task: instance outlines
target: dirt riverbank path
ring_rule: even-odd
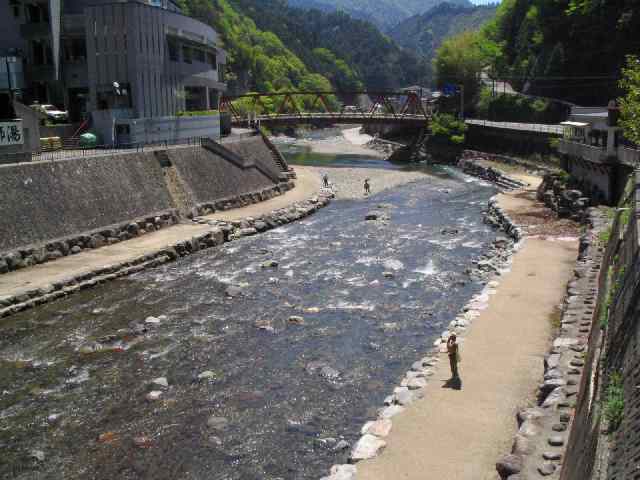
[[[448,360],[443,353],[423,397],[393,419],[393,430],[387,439],[387,447],[379,457],[358,464],[357,480],[494,480],[499,478],[494,466],[501,455],[509,452],[516,429],[516,412],[532,398],[543,373],[543,356],[550,344],[553,317],[563,298],[577,255],[578,241],[541,236],[527,239],[521,249],[514,255],[512,270],[498,279],[500,283],[496,294],[491,296],[489,305],[469,328],[462,345],[460,371],[463,389],[457,390],[442,387],[450,375]],[[499,195],[499,203],[513,217],[522,216],[527,209],[538,212],[540,205],[535,203],[530,192]]]

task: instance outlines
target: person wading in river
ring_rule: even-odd
[[[449,358],[452,375],[453,379],[459,379],[458,367],[458,363],[460,359],[459,352],[459,346],[456,341],[457,339],[456,334],[451,334],[447,341],[447,350]]]
[[[364,183],[364,187],[365,195],[366,196],[370,195],[371,191],[370,185],[369,183],[369,179],[365,179]]]
[[[329,188],[329,178],[327,173],[324,173],[323,176],[323,184],[324,188]]]

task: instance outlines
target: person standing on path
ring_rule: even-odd
[[[324,173],[323,176],[323,182],[324,188],[329,188],[329,178],[327,173]]]
[[[459,378],[458,368],[459,356],[459,347],[457,343],[457,337],[455,333],[450,335],[447,341],[447,350],[449,358],[452,375],[453,380]]]
[[[368,177],[364,182],[364,186],[365,196],[366,196],[370,195],[371,191]]]

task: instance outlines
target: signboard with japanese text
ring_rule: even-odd
[[[4,122],[0,121],[0,147],[5,146],[16,145],[20,145],[24,143],[22,125],[22,121],[16,121]]]

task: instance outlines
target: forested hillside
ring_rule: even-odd
[[[497,7],[491,6],[466,7],[448,3],[442,3],[423,14],[408,18],[392,29],[389,34],[399,45],[423,55],[430,62],[434,58],[436,50],[440,47],[444,39],[469,30],[479,30],[481,26],[490,20],[495,16]]]
[[[403,50],[374,26],[368,22],[354,19],[343,12],[322,12],[287,7],[285,0],[232,0],[239,10],[252,18],[260,29],[274,33],[312,69],[329,77],[339,89],[344,91],[356,87],[352,77],[348,77],[325,67],[328,60],[335,57],[344,61],[368,90],[387,90],[419,83],[429,83],[430,64],[412,52]]]
[[[626,55],[640,53],[640,11],[637,0],[556,0],[552,2],[544,0],[505,0],[499,9],[496,20],[486,32],[486,38],[498,47],[494,62],[497,70],[505,77],[511,77],[514,84],[529,93],[562,98],[582,104],[604,104],[621,93],[617,87],[620,71]]]
[[[352,17],[370,20],[384,31],[388,31],[409,17],[426,12],[444,0],[289,0],[290,5],[309,8],[318,8],[326,10],[333,8],[349,13]],[[452,3],[463,6],[471,6],[470,0],[448,0]]]
[[[582,105],[605,105],[608,101],[621,95],[619,83],[626,56],[640,53],[640,9],[636,0],[504,0],[498,8],[495,18],[477,33],[464,33],[445,41],[438,51],[435,61],[438,83],[464,83],[468,98],[479,92],[478,78],[482,70],[488,69],[494,78],[508,81],[518,90],[528,94],[565,100]]]
[[[354,91],[366,88],[370,90],[387,90],[422,82],[428,78],[429,66],[416,55],[402,50],[397,45],[368,22],[357,20],[342,12],[307,11],[288,7],[286,0],[180,0],[185,12],[214,26],[222,36],[228,53],[227,78],[232,93],[251,91],[272,91],[285,89]]]

